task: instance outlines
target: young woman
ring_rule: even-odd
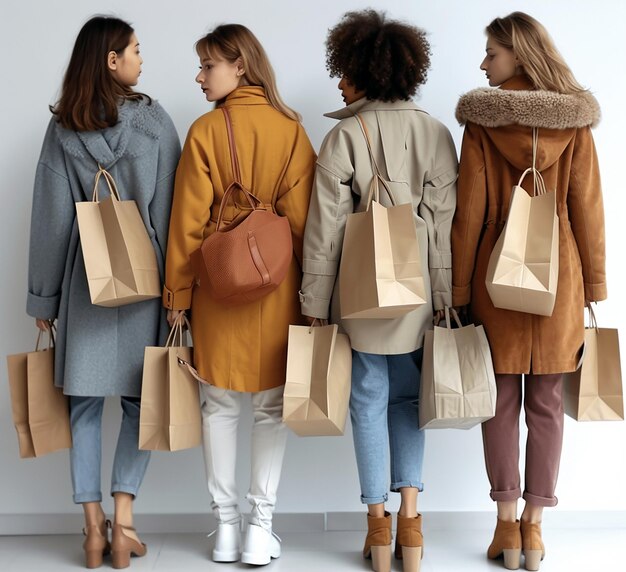
[[[340,77],[339,88],[346,107],[327,116],[340,120],[324,140],[320,151],[304,243],[304,274],[302,286],[302,313],[311,318],[328,319],[339,324],[349,334],[353,351],[352,386],[350,408],[362,502],[368,505],[368,532],[363,553],[366,558],[372,557],[374,570],[388,571],[391,563],[391,516],[384,510],[389,490],[401,493],[401,503],[397,520],[396,557],[403,558],[405,572],[419,569],[422,543],[421,516],[417,512],[417,492],[422,490],[424,435],[418,428],[418,400],[424,331],[432,326],[433,314],[451,303],[451,273],[450,232],[456,199],[457,160],[454,145],[447,129],[410,100],[426,79],[430,49],[423,31],[399,22],[388,21],[376,11],[349,12],[328,34],[326,60],[331,76]],[[341,319],[337,276],[347,215],[365,210],[373,171],[365,135],[358,121],[363,121],[377,163],[384,177],[392,182],[394,204],[412,203],[421,253],[428,303],[398,319]],[[380,202],[390,207],[391,201],[383,192]]]
[[[85,24],[78,35],[64,79],[61,96],[52,113],[36,173],[32,210],[27,313],[36,318],[38,328],[48,329],[52,320],[58,319],[55,354],[56,382],[70,398],[70,413],[73,444],[70,454],[74,501],[84,507],[86,540],[84,544],[87,568],[100,566],[103,554],[112,549],[114,568],[127,567],[129,554],[144,555],[146,550],[133,529],[132,503],[137,494],[149,460],[149,452],[138,451],[139,405],[144,347],[158,344],[168,329],[159,299],[108,309],[91,304],[76,220],[75,202],[91,200],[95,177],[100,165],[114,177],[123,199],[135,199],[153,244],[156,255],[163,269],[174,175],[180,152],[179,140],[171,119],[157,102],[131,89],[137,84],[143,62],[133,28],[117,18],[94,17]],[[100,483],[101,443],[101,417],[105,396],[120,396],[123,415],[114,461],[111,488],[115,504],[112,547],[109,543]]]
[[[204,452],[208,485],[218,525],[212,558],[218,562],[240,561],[261,566],[280,556],[280,542],[272,532],[272,518],[286,441],[286,428],[282,423],[282,396],[285,379],[288,325],[302,322],[297,299],[301,276],[302,241],[316,157],[297,113],[287,107],[279,96],[272,67],[263,48],[251,31],[240,24],[221,25],[195,44],[201,67],[196,79],[208,102],[216,102],[216,109],[200,117],[190,128],[177,172],[168,246],[164,300],[171,322],[182,311],[191,310],[195,368],[207,384],[202,384]],[[286,277],[276,290],[254,302],[227,307],[212,298],[204,288],[196,287],[189,256],[214,232],[224,193],[234,180],[224,107],[230,116],[243,185],[279,215],[286,216],[292,231],[294,255]],[[250,394],[253,411],[251,484],[247,498],[253,505],[242,554],[241,552],[239,499],[235,478],[237,451],[237,430],[244,394]],[[224,205],[224,221],[239,221],[251,212],[242,195]]]
[[[455,306],[468,306],[473,318],[485,327],[493,355],[498,394],[495,418],[483,424],[484,449],[492,499],[497,502],[498,518],[494,539],[488,551],[489,559],[504,555],[506,568],[517,569],[523,549],[527,570],[537,570],[544,553],[540,527],[543,509],[558,504],[554,494],[559,468],[563,431],[562,374],[576,369],[584,336],[583,313],[584,303],[606,299],[603,207],[598,163],[590,128],[600,120],[597,101],[577,82],[542,25],[524,13],[518,12],[493,20],[487,28],[486,56],[480,66],[494,90],[480,88],[461,97],[456,116],[465,127],[460,163],[458,204],[453,227],[453,299]],[[555,190],[559,228],[559,274],[555,308],[550,318],[494,308],[485,286],[486,267],[495,243],[505,223],[512,190],[522,172],[533,163],[533,127],[538,132],[537,165],[549,190]],[[519,415],[523,398],[528,430],[524,493],[519,485]],[[526,502],[519,523],[516,503],[521,495]],[[531,177],[525,187],[532,193]]]

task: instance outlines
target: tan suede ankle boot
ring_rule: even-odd
[[[395,558],[403,560],[403,572],[419,572],[423,555],[422,517],[420,513],[415,517],[404,517],[398,514],[397,519],[397,526],[395,552]]]
[[[372,560],[372,569],[376,572],[390,572],[391,566],[391,544],[392,540],[391,527],[392,523],[390,513],[385,512],[383,517],[373,517],[367,514],[368,530],[363,551],[364,558]]]
[[[533,571],[538,571],[540,567],[540,563],[545,556],[545,548],[542,540],[541,529],[541,523],[531,523],[522,520],[521,523],[522,550],[524,554],[526,570]]]
[[[488,550],[487,555],[489,559],[496,559],[503,555],[505,568],[512,570],[517,570],[520,565],[520,561],[522,545],[522,541],[520,529],[520,521],[516,520],[515,522],[503,521],[498,518],[493,540]]]

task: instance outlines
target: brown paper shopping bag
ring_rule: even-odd
[[[70,448],[72,444],[69,417],[68,401],[61,388],[54,386],[54,360],[53,333],[52,328],[49,333],[50,337],[49,347],[39,350],[42,331],[38,336],[35,351],[7,356],[8,370],[12,408],[13,420],[18,436],[20,458],[38,457],[54,451]]]
[[[198,446],[201,442],[201,416],[198,384],[182,360],[187,363],[191,362],[191,347],[183,347],[183,323],[188,324],[184,315],[180,314],[179,318],[172,328],[165,347],[145,347],[140,418],[139,449],[150,450],[175,451]]]
[[[497,394],[494,371],[488,342],[483,327],[472,325],[462,327],[455,311],[446,308],[446,327],[436,327],[426,332],[423,353],[419,405],[419,422],[421,429],[448,428],[468,429],[493,417],[495,412]],[[450,311],[459,327],[452,329],[450,320]]]
[[[518,183],[514,188],[506,224],[491,253],[486,276],[486,286],[494,307],[539,315],[550,316],[554,307],[558,282],[559,266],[559,225],[556,210],[556,192],[547,192],[541,174],[532,166],[522,174]],[[531,197],[521,186],[523,180],[528,173],[533,173],[535,194]],[[533,130],[533,149],[536,153],[536,130]]]
[[[300,436],[322,436],[343,435],[349,402],[351,378],[351,350],[348,338],[345,334],[339,334],[337,325],[311,327],[290,325],[289,329],[287,369],[283,401],[283,422]]]
[[[588,306],[590,326],[585,329],[585,341],[582,362],[576,371],[565,375],[563,386],[565,412],[576,421],[601,421],[624,420],[623,390],[619,349],[618,329],[598,328],[593,310]]]
[[[389,187],[393,184],[382,177],[371,150],[369,137],[362,119],[356,115],[366,139],[374,173],[369,191],[366,211],[351,214],[347,216],[339,273],[341,318],[371,318],[384,319],[400,317],[427,302],[419,246],[412,204],[408,203],[387,208],[380,204],[380,185],[385,190],[393,203],[393,196]]]
[[[78,227],[92,304],[109,307],[113,307],[133,303],[152,298],[160,297],[161,293],[159,272],[155,252],[135,201],[121,201],[113,177],[100,166],[96,175],[92,201],[76,203]],[[106,180],[111,195],[100,202],[98,198],[98,186],[101,175]]]

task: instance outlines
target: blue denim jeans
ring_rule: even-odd
[[[422,353],[421,348],[411,353],[395,355],[376,355],[353,350],[350,408],[355,450],[361,490],[361,501],[365,504],[376,504],[386,502],[388,498],[388,491],[396,492],[403,487],[413,487],[423,490],[422,475],[425,435],[418,425],[418,402]],[[388,475],[388,467],[390,467],[390,485]]]
[[[98,502],[102,501],[101,484],[101,425],[104,397],[92,397],[70,396],[70,420],[73,443],[70,453],[71,474],[74,494],[73,499],[75,503]],[[121,397],[121,403],[123,414],[112,470],[111,493],[122,492],[136,496],[144,476],[150,457],[150,452],[138,450],[140,402],[139,398]]]

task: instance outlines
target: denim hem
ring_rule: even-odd
[[[515,489],[506,491],[497,491],[491,490],[490,496],[493,501],[499,502],[503,502],[514,501],[518,499],[522,496],[520,487]]]
[[[398,489],[408,487],[413,488],[417,488],[419,492],[423,492],[424,488],[423,482],[419,481],[413,481],[407,480],[409,481],[400,481],[392,483],[390,489],[393,492],[400,492]]]
[[[388,495],[386,492],[384,495],[376,497],[366,497],[362,495],[360,497],[362,504],[379,504],[384,503],[388,501]]]
[[[73,494],[73,502],[76,504],[81,504],[89,502],[102,502],[102,496],[101,492],[84,492],[86,493]]]
[[[556,496],[550,497],[545,497],[534,495],[528,491],[524,491],[523,498],[527,503],[543,507],[555,507],[558,503],[558,499]]]
[[[112,482],[111,489],[111,497],[116,493],[124,493],[134,495],[132,496],[136,498],[138,491],[139,486],[134,486],[126,484],[113,484]]]

